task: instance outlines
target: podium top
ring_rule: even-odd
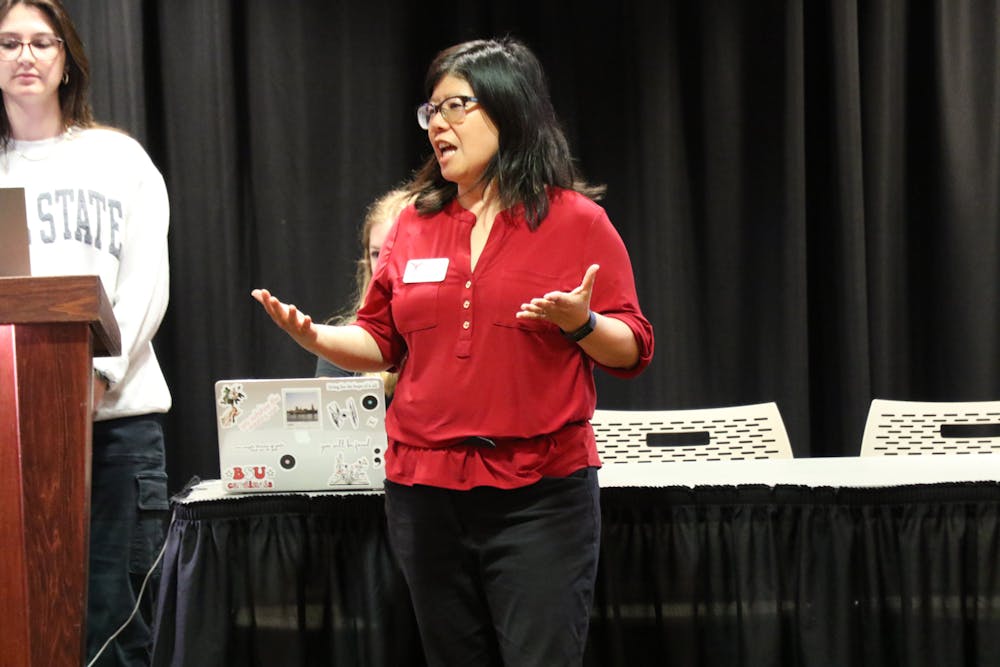
[[[73,276],[19,277],[0,278],[0,324],[28,324],[88,322],[93,335],[95,356],[115,356],[121,353],[120,331],[109,300],[98,276],[93,275]]]

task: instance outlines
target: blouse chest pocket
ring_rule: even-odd
[[[435,327],[438,323],[438,302],[441,283],[414,283],[410,284],[400,283],[395,289],[392,300],[392,309],[395,326],[400,333],[409,333]]]
[[[508,270],[501,272],[501,278],[497,287],[498,295],[495,301],[493,323],[498,326],[519,329],[524,331],[557,333],[558,329],[552,323],[542,320],[517,318],[516,313],[521,310],[521,304],[530,302],[531,299],[540,297],[549,292],[561,290],[559,277],[525,270]]]

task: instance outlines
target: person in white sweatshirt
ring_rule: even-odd
[[[89,65],[77,32],[59,0],[0,0],[0,187],[24,187],[33,275],[100,275],[121,331],[122,355],[94,360],[94,412],[87,645],[88,662],[131,613],[142,580],[161,547],[168,506],[162,416],[171,407],[171,397],[151,344],[168,302],[168,198],[163,178],[139,143],[118,130],[96,126],[88,99]],[[149,665],[153,601],[145,595],[139,614],[104,652],[96,665]]]

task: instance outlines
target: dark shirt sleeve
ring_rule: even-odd
[[[315,377],[350,377],[356,375],[356,373],[350,372],[335,365],[326,359],[321,357],[317,357],[317,362],[316,366]]]

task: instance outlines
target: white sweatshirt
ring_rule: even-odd
[[[32,275],[99,275],[112,305],[121,333],[122,355],[95,358],[94,367],[112,382],[96,412],[95,420],[164,412],[171,406],[171,397],[151,344],[165,312],[169,295],[168,251],[167,242],[169,207],[164,180],[140,144],[125,134],[111,129],[95,128],[83,130],[75,129],[53,139],[33,142],[13,141],[9,150],[0,154],[0,187],[25,187]]]

